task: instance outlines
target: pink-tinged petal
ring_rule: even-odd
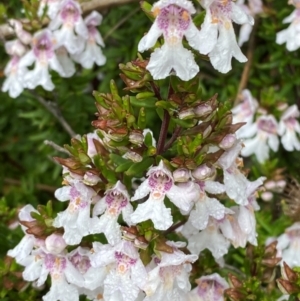
[[[84,22],[81,18],[77,21],[79,22],[76,22],[75,26],[75,30],[78,35],[84,38],[86,38],[88,35],[88,30],[85,23]]]
[[[76,286],[83,287],[84,285],[84,278],[81,274],[78,269],[76,269],[74,265],[68,260],[67,259],[66,268],[64,269],[64,273],[67,280],[70,284],[75,284]]]
[[[143,52],[154,46],[157,40],[162,34],[162,30],[158,27],[157,20],[153,23],[153,24],[149,31],[141,40],[138,45],[138,50],[139,52]]]

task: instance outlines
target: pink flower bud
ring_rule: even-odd
[[[235,134],[227,134],[222,140],[219,144],[219,147],[225,150],[227,150],[231,148],[234,144],[236,142],[236,138]]]
[[[65,248],[67,245],[65,241],[61,235],[53,233],[53,234],[47,237],[45,241],[45,245],[47,250],[52,253],[57,254],[61,253]]]
[[[200,105],[194,108],[194,112],[197,117],[201,117],[207,115],[211,113],[213,109],[212,108],[209,104],[203,104],[201,105]]]
[[[180,168],[176,169],[173,173],[173,175],[175,182],[187,182],[189,180],[190,176],[190,172],[185,168]]]
[[[207,166],[206,164],[202,164],[194,170],[192,171],[192,175],[195,179],[200,180],[205,180],[212,177],[215,173],[216,170],[215,169],[212,165],[212,167]]]
[[[89,186],[93,186],[97,184],[99,181],[100,183],[100,177],[90,172],[86,172],[83,178],[84,185],[85,184]]]

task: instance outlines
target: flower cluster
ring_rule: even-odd
[[[18,246],[7,254],[16,258],[17,262],[25,267],[23,278],[28,281],[36,281],[37,286],[41,286],[50,274],[52,283],[50,291],[43,299],[47,301],[67,300],[67,294],[77,301],[81,293],[92,299],[117,300],[131,301],[140,300],[183,300],[188,297],[192,300],[204,300],[212,295],[218,300],[223,300],[223,291],[229,286],[219,275],[203,276],[197,281],[198,287],[191,291],[189,279],[191,271],[191,264],[197,260],[200,253],[207,248],[219,263],[222,263],[222,258],[228,251],[230,244],[235,247],[245,247],[246,243],[257,244],[254,211],[259,208],[255,200],[255,191],[264,182],[262,177],[251,183],[240,170],[241,160],[239,156],[243,144],[233,134],[228,134],[211,152],[223,151],[223,155],[213,164],[202,164],[191,172],[184,168],[172,170],[161,160],[157,166],[150,167],[145,178],[140,184],[135,183],[135,188],[130,190],[119,180],[113,185],[106,185],[106,191],[97,192],[103,184],[102,180],[88,164],[85,173],[75,173],[65,166],[63,173],[65,186],[56,190],[55,195],[60,202],[69,202],[66,210],[57,214],[52,223],[53,227],[58,228],[50,236],[38,237],[24,226],[25,236]],[[189,255],[183,252],[184,242],[167,240],[163,242],[160,251],[152,254],[150,262],[146,264],[141,260],[141,251],[149,248],[150,241],[138,233],[145,222],[153,222],[153,231],[160,233],[169,229],[174,223],[172,212],[167,203],[167,199],[188,219],[182,229],[178,229],[188,240]],[[99,145],[106,146],[105,142],[94,132],[87,137],[87,152],[90,162],[97,161]],[[22,224],[31,227],[35,222],[30,213],[36,211],[28,204],[20,211],[19,218]],[[87,235],[97,235],[102,233],[108,243],[101,243],[97,240],[89,247],[81,245]],[[223,199],[231,200],[232,206],[226,207]],[[69,252],[67,246],[80,245]],[[222,173],[223,177],[216,177],[218,171]]]
[[[175,71],[177,76],[181,79],[187,81],[194,77],[198,73],[199,68],[194,59],[192,52],[183,47],[182,42],[184,36],[191,47],[203,54],[207,54],[214,68],[220,72],[225,73],[231,70],[231,60],[234,56],[239,62],[246,62],[247,58],[242,53],[237,43],[233,28],[232,21],[238,24],[249,24],[253,25],[254,19],[232,0],[214,0],[208,1],[204,0],[200,2],[206,11],[206,15],[200,31],[196,27],[193,22],[191,17],[196,11],[193,5],[190,1],[171,0],[160,0],[153,5],[152,10],[155,20],[149,32],[143,37],[138,46],[138,50],[142,52],[154,46],[161,35],[164,37],[164,44],[153,52],[147,67],[154,79],[162,79],[167,77],[171,71]]]
[[[275,152],[277,152],[279,147],[279,135],[281,138],[281,142],[286,151],[300,150],[300,142],[298,136],[300,133],[300,125],[298,120],[300,113],[297,106],[293,105],[284,109],[278,122],[272,114],[268,114],[266,110],[259,107],[257,100],[253,98],[249,90],[244,90],[242,93],[242,102],[232,109],[234,122],[246,122],[246,125],[237,131],[237,136],[244,140],[245,147],[242,151],[242,155],[246,157],[255,154],[259,162],[262,163],[266,161],[269,157],[270,148]]]
[[[18,21],[14,20],[10,20],[10,26],[12,26],[16,35],[17,39],[10,41],[5,44],[6,51],[11,57],[6,67],[4,72],[7,77],[2,86],[2,91],[8,92],[10,96],[14,98],[20,95],[24,88],[33,89],[40,85],[47,91],[52,91],[54,87],[49,71],[54,70],[62,77],[70,77],[74,75],[75,71],[74,61],[80,64],[85,68],[92,68],[94,63],[100,66],[105,64],[106,59],[102,52],[100,47],[104,47],[103,40],[96,27],[101,24],[102,17],[98,12],[94,11],[84,19],[81,16],[82,12],[79,3],[75,0],[60,0],[58,1],[41,1],[38,13],[41,17],[46,12],[51,21],[47,27],[37,32],[32,35],[23,29],[22,24]]]

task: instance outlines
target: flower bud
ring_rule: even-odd
[[[197,117],[201,117],[207,115],[211,113],[213,109],[212,108],[209,104],[203,104],[201,105],[200,105],[194,108],[194,112]]]
[[[50,252],[55,254],[59,254],[60,253],[65,249],[67,245],[65,241],[61,235],[53,233],[54,234],[52,234],[46,238],[45,243],[46,249]]]
[[[182,109],[178,114],[179,119],[183,120],[188,119],[194,118],[195,116],[195,114],[193,108],[184,108],[186,109]]]
[[[200,180],[205,180],[214,176],[216,171],[214,167],[209,167],[208,165],[204,164],[202,164],[194,170],[192,171],[192,175],[195,179]]]
[[[222,140],[219,144],[219,147],[225,150],[227,150],[231,148],[234,144],[236,142],[236,138],[235,134],[227,134]]]
[[[100,177],[91,172],[86,172],[84,175],[83,179],[83,183],[89,186],[93,186],[97,184],[97,183],[101,181]]]
[[[263,192],[261,195],[261,197],[264,201],[268,202],[272,200],[273,198],[273,193],[272,193],[268,191],[267,192]]]
[[[176,169],[173,173],[173,177],[175,182],[187,182],[189,180],[190,176],[190,175],[189,171],[185,168],[180,168]]]
[[[142,132],[137,130],[134,130],[130,132],[129,137],[129,141],[133,144],[140,146],[143,144],[144,138],[143,134]]]
[[[123,158],[128,159],[136,163],[139,162],[141,162],[143,159],[143,157],[137,153],[132,151],[130,151],[126,152],[123,156]]]
[[[276,185],[275,181],[267,181],[264,185],[266,189],[271,190],[275,188],[276,186]]]

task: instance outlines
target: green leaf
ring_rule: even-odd
[[[147,157],[148,158],[144,158],[143,161],[136,163],[135,163],[124,173],[128,176],[132,176],[140,174],[147,170],[152,164],[153,164],[154,160],[153,158]]]

